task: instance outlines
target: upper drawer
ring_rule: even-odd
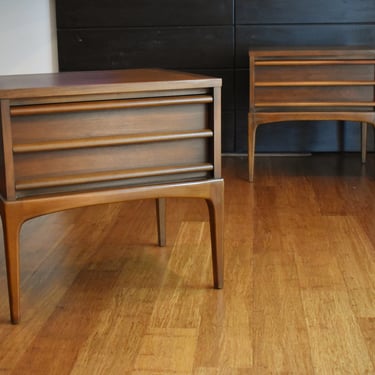
[[[139,0],[135,1],[113,0],[100,1],[96,0],[56,0],[57,26],[60,28],[114,27],[143,26],[167,26],[190,25],[228,25],[233,23],[233,9],[232,0],[161,0],[157,1],[151,0]]]
[[[317,82],[328,81],[332,82],[343,81],[367,81],[371,82],[375,79],[374,72],[374,64],[370,63],[369,64],[325,65],[298,65],[296,62],[296,65],[284,65],[256,66],[254,73],[254,78],[257,83],[276,82],[299,82],[303,81],[310,82]]]

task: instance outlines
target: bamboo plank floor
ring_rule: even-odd
[[[167,247],[158,248],[153,200],[146,200],[67,211],[34,219],[25,224],[21,234],[21,294],[22,322],[14,327],[9,321],[3,249],[0,249],[0,374],[123,374],[128,375],[157,374],[229,375],[258,374],[375,374],[375,155],[370,154],[366,166],[361,166],[359,154],[323,155],[297,158],[257,157],[255,183],[246,182],[247,162],[245,158],[223,157],[223,172],[226,186],[225,265],[225,286],[223,290],[212,289],[209,231],[207,209],[203,200],[168,199],[167,204]]]

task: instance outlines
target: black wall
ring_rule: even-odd
[[[173,0],[56,0],[59,62],[60,71],[102,69],[114,69],[136,67],[162,67],[202,73],[223,78],[223,152],[247,152],[248,68],[247,52],[250,46],[321,45],[375,45],[375,0]],[[265,125],[259,128],[257,142],[257,152],[359,151],[360,140],[359,125],[351,123],[317,122],[308,126],[298,123],[288,123],[281,125]],[[369,132],[369,143],[372,150],[374,134]]]

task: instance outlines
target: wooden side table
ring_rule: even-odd
[[[254,181],[254,160],[256,131],[258,126],[267,123],[279,122],[295,120],[344,120],[362,122],[362,163],[366,160],[367,123],[375,126],[375,101],[374,97],[375,77],[375,49],[354,47],[326,48],[299,48],[255,48],[249,51],[250,87],[250,101],[248,119],[248,129],[249,181]]]
[[[153,198],[157,200],[159,244],[165,244],[165,197],[189,197],[205,199],[208,204],[211,234],[214,288],[223,288],[223,181],[221,174],[221,79],[179,72],[154,69],[134,70],[83,72],[11,76],[0,77],[1,130],[0,155],[1,174],[0,183],[0,211],[3,223],[11,321],[16,324],[20,319],[19,232],[24,221],[37,216],[71,208],[137,199]]]

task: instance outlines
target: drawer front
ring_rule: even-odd
[[[96,110],[81,112],[54,113],[50,114],[15,117],[12,121],[13,144],[33,143],[53,141],[67,141],[81,138],[100,137],[119,135],[152,134],[158,132],[178,132],[186,130],[203,130],[207,125],[208,107],[201,104],[189,104],[183,105],[155,107],[103,110]]]
[[[374,91],[373,87],[368,86],[360,87],[348,86],[316,87],[292,87],[259,87],[255,89],[255,104],[261,106],[265,103],[268,105],[273,105],[293,103],[301,103],[299,104],[309,103],[313,104],[317,103],[325,104],[335,102],[347,103],[371,101],[373,100]]]
[[[297,65],[293,66],[278,66],[274,67],[270,66],[257,66],[255,70],[255,78],[257,82],[295,82],[304,81],[308,82],[331,81],[342,81],[363,80],[372,81],[374,78],[374,64],[369,64],[367,65],[342,65],[326,66],[322,65],[310,66]]]
[[[212,120],[213,100],[211,95],[192,95],[177,97],[163,97],[161,105],[156,98],[102,102],[65,103],[17,107],[13,108],[12,125],[13,154],[16,197],[64,191],[75,191],[116,186],[141,185],[192,179],[204,179],[213,175],[213,135]]]
[[[344,58],[340,56],[327,58],[323,56],[306,57],[282,56],[278,57],[263,57],[250,59],[250,107],[254,110],[265,111],[269,110],[288,111],[294,110],[313,111],[373,111],[375,102],[374,101],[374,66],[375,60],[365,59]]]

